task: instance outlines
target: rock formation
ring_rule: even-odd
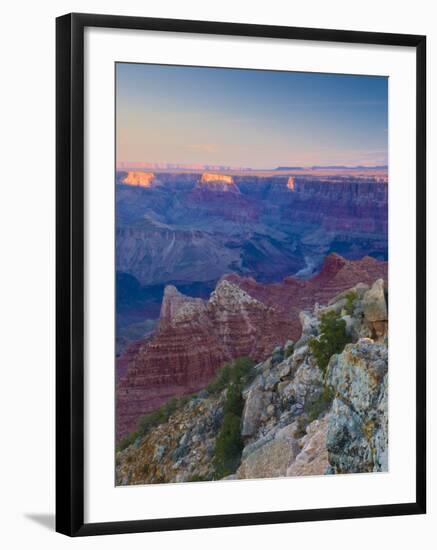
[[[146,188],[150,188],[155,177],[153,173],[138,171],[129,171],[126,176],[122,181],[123,184],[133,186]]]
[[[200,185],[205,185],[206,183],[209,188],[213,189],[215,188],[224,191],[235,188],[235,184],[232,176],[218,173],[210,173],[204,172],[199,181]]]
[[[288,341],[284,347],[276,347],[269,357],[252,368],[252,381],[241,391],[244,404],[240,424],[242,446],[241,457],[235,472],[224,479],[244,479],[388,471],[388,399],[387,334],[378,336],[379,342],[366,336],[372,328],[373,310],[365,309],[382,287],[378,279],[371,286],[361,283],[340,293],[323,306],[317,305],[299,315],[303,327],[298,342]],[[203,390],[183,404],[165,422],[142,435],[137,435],[135,442],[116,454],[116,484],[132,484],[210,480],[217,479],[214,464],[216,442],[223,421],[229,387],[216,394]],[[351,341],[338,353],[332,355],[325,371],[321,368],[313,354],[311,340],[321,338],[321,321],[332,312],[342,321]],[[176,295],[176,316],[184,307],[184,299]],[[381,299],[386,302],[386,292]],[[383,309],[382,301],[377,307]]]
[[[119,359],[119,364],[123,365],[122,374],[117,385],[117,439],[134,429],[139,416],[158,407],[172,396],[191,393],[205,386],[223,363],[240,356],[249,356],[259,361],[265,359],[275,346],[282,345],[289,339],[298,339],[301,334],[301,322],[298,315],[302,309],[311,308],[318,302],[325,303],[335,295],[359,282],[368,283],[379,277],[386,278],[388,264],[369,258],[350,262],[337,255],[330,255],[325,261],[322,271],[315,278],[305,281],[289,277],[281,283],[268,285],[234,275],[227,276],[220,281],[208,301],[184,296],[173,286],[166,287],[162,304],[159,325],[154,335],[137,348],[133,357]],[[375,335],[376,325],[379,332],[384,331],[383,321],[372,321],[373,325],[368,325],[366,336]]]
[[[348,344],[342,354],[332,357],[329,367],[327,381],[335,389],[336,393],[329,420],[326,441],[330,464],[329,473],[352,473],[388,470],[388,387],[387,383],[388,371],[388,355],[387,346],[382,343],[375,343],[370,339],[362,338],[355,344]]]

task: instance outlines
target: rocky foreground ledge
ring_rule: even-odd
[[[325,306],[315,305],[312,311],[301,311],[302,337],[296,342],[289,341],[282,347],[276,347],[268,359],[252,367],[250,383],[243,387],[239,395],[242,405],[236,433],[222,434],[229,415],[229,399],[236,386],[231,383],[217,393],[205,390],[185,399],[162,423],[135,434],[130,443],[116,453],[116,481],[118,485],[232,479],[270,478],[275,477],[388,471],[387,389],[388,385],[388,327],[387,294],[383,279],[377,279],[372,286],[360,283],[336,296]],[[219,447],[223,455],[222,441],[233,455],[225,470],[217,468]],[[339,351],[326,358],[326,351],[336,346]],[[232,420],[237,413],[234,405]]]

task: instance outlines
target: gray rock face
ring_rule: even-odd
[[[318,319],[306,311],[300,311],[299,317],[302,327],[302,335],[308,336],[312,336],[317,334],[318,324]]]
[[[257,478],[261,477],[266,478],[285,476],[288,468],[293,462],[301,450],[296,439],[286,430],[284,429],[277,432],[276,437],[266,437],[264,443],[253,448],[252,452],[246,454],[236,474],[237,479],[244,479]]]
[[[384,283],[383,279],[378,279],[368,291],[364,294],[363,303],[364,317],[370,322],[383,321],[387,321],[388,317],[387,305],[385,300],[384,289]]]
[[[358,343],[347,345],[343,353],[332,357],[328,367],[327,380],[336,393],[330,416],[326,441],[330,465],[333,473],[342,473],[384,471],[388,468],[387,454],[388,442],[387,417],[387,383],[388,359],[387,346],[381,343],[376,343],[368,339],[361,339]]]
[[[263,412],[265,399],[264,394],[259,388],[255,387],[247,393],[245,404],[242,417],[242,426],[241,433],[243,437],[246,437],[254,435],[258,429],[261,420],[261,416]]]
[[[358,299],[362,299],[366,291],[369,290],[369,286],[363,283],[359,283],[353,287],[338,294],[328,302],[328,306],[329,306],[347,298],[347,297],[351,292],[355,294]]]
[[[330,465],[328,461],[328,453],[326,447],[326,437],[329,415],[327,415],[321,419],[313,421],[306,429],[306,434],[299,442],[301,449],[294,461],[287,470],[287,476],[317,475],[321,475],[325,474]]]
[[[246,442],[237,478],[244,478],[311,475],[334,473],[385,471],[388,467],[387,392],[387,345],[385,340],[375,342],[373,338],[379,339],[377,330],[387,313],[383,282],[378,280],[370,289],[367,285],[359,285],[340,295],[327,307],[317,305],[312,312],[303,312],[300,317],[303,328],[303,335],[291,354],[279,363],[271,358],[263,363],[258,375],[244,395],[246,401],[241,429]],[[335,311],[346,323],[346,329],[354,344],[348,344],[342,353],[332,356],[325,378],[307,344],[308,339],[319,334],[319,319],[328,311]],[[335,400],[324,404],[327,386],[331,387]],[[349,296],[352,291],[355,296],[352,309]]]
[[[298,368],[292,380],[283,390],[283,397],[293,404],[295,403],[299,404],[303,407],[307,403],[315,401],[319,395],[321,391],[323,381],[320,369],[311,361],[307,360]]]

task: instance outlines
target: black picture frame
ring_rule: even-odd
[[[426,351],[426,157],[426,36],[229,23],[73,13],[56,19],[56,177],[57,183],[56,214],[56,268],[57,272],[56,307],[56,531],[71,536],[78,536],[249,525],[417,514],[426,512],[426,380],[425,373]],[[400,46],[415,48],[417,64],[416,85],[416,192],[417,201],[416,326],[416,495],[416,501],[396,504],[222,515],[97,523],[84,523],[84,31],[85,27],[98,27],[222,35]]]

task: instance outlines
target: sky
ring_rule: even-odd
[[[384,165],[388,163],[388,78],[382,77],[272,71],[116,63],[116,126],[117,164],[124,162],[144,162],[189,164],[196,163],[260,169],[281,166],[342,165]]]

